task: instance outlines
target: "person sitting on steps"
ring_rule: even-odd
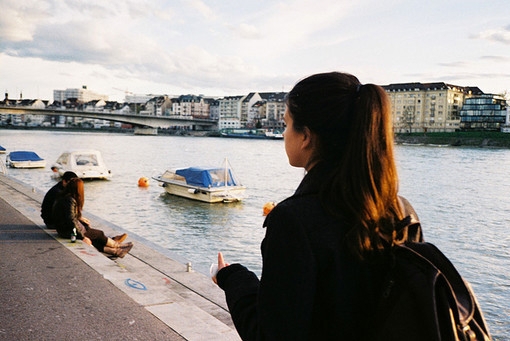
[[[79,177],[73,171],[67,171],[62,175],[62,179],[56,184],[45,194],[41,207],[41,216],[45,224],[48,229],[55,229],[52,212],[53,206],[57,197],[59,193],[63,191],[69,181],[73,178]]]
[[[127,238],[127,234],[123,234],[112,238],[107,237],[102,230],[95,229],[90,227],[90,221],[81,215],[84,203],[84,188],[83,181],[79,178],[72,178],[67,184],[64,190],[58,195],[53,208],[54,225],[59,236],[63,238],[71,238],[74,229],[76,229],[76,237],[89,245],[92,245],[101,252],[122,258],[130,251],[133,246],[132,242],[122,243]]]

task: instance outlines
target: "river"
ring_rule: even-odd
[[[262,208],[267,201],[279,201],[292,194],[303,176],[303,170],[289,167],[282,140],[249,140],[203,137],[159,136],[138,136],[123,134],[39,131],[0,130],[0,144],[8,150],[33,150],[48,161],[46,169],[8,169],[8,175],[32,186],[38,191],[45,192],[57,182],[52,178],[51,165],[65,149],[91,148],[100,150],[113,175],[111,181],[90,181],[85,183],[86,197],[84,211],[106,220],[161,246],[182,262],[191,262],[195,270],[206,273],[211,263],[215,262],[217,252],[222,251],[229,263],[241,262],[259,275],[261,270],[260,243],[264,235]],[[510,182],[508,174],[510,167],[510,150],[397,145],[396,151],[400,180],[400,193],[411,201],[421,219],[426,240],[435,244],[450,258],[464,277],[471,283],[481,305],[495,340],[509,340],[510,322],[510,235],[508,231],[510,224]],[[229,160],[238,177],[247,188],[247,197],[242,203],[213,205],[170,196],[152,179],[148,188],[138,188],[138,179],[158,174],[169,168],[197,165],[220,165],[226,156]]]

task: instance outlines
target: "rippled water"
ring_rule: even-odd
[[[33,150],[48,161],[46,169],[22,170],[9,169],[9,175],[46,192],[55,182],[51,177],[50,166],[65,149],[91,148],[100,150],[113,175],[112,181],[86,182],[85,214],[89,212],[139,235],[165,248],[184,261],[191,261],[195,269],[205,273],[219,251],[223,251],[228,262],[242,262],[259,274],[261,265],[259,246],[264,235],[262,207],[266,201],[279,201],[292,194],[303,176],[303,171],[288,165],[282,141],[164,136],[139,136],[116,134],[0,130],[0,145],[10,150]],[[510,183],[508,175],[510,168],[510,150],[413,146],[397,146],[401,193],[411,201],[420,216],[427,241],[433,242],[452,260],[462,274],[473,286],[496,340],[509,340],[510,320],[510,239],[508,231],[510,224]],[[137,187],[139,177],[149,177],[172,167],[196,165],[220,165],[226,156],[246,188],[248,196],[243,203],[225,205],[201,203],[167,195],[153,180],[149,188]]]

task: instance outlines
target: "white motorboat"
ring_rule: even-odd
[[[67,171],[72,171],[82,179],[110,179],[112,175],[110,170],[107,167],[100,152],[96,150],[75,150],[71,151],[67,151],[61,154],[55,163],[52,167],[52,170],[62,176]]]
[[[235,177],[232,169],[229,164],[226,158],[222,167],[192,167],[166,170],[162,175],[152,177],[154,180],[158,181],[167,193],[178,196],[190,199],[210,203],[233,202],[242,201],[246,188]]]
[[[283,133],[278,130],[267,130],[265,134],[266,136],[267,137],[271,139],[283,139]]]
[[[6,163],[8,167],[15,168],[44,168],[46,165],[46,161],[42,158],[32,151],[13,151],[8,154],[6,158]]]

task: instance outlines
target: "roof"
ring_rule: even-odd
[[[454,85],[442,82],[425,83],[415,82],[410,83],[400,83],[385,85],[381,87],[387,91],[397,91],[434,90],[440,90],[455,89],[462,92],[467,93],[471,92],[473,94],[484,94],[478,87],[467,86],[469,87]]]
[[[285,98],[287,94],[286,92],[260,92],[259,94],[261,98],[269,102],[281,102],[285,101]]]

